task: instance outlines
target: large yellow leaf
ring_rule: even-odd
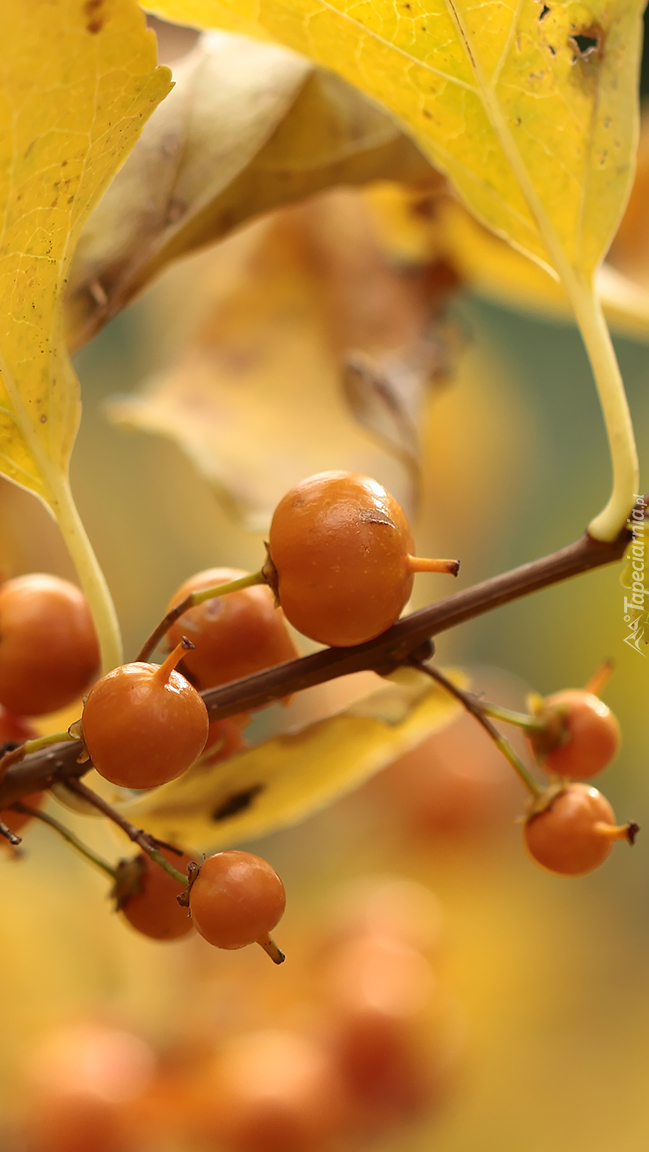
[[[489,5],[469,0],[196,0],[157,0],[153,8],[162,16],[203,27],[218,26],[269,36],[327,65],[388,106],[405,122],[436,165],[446,172],[476,216],[530,255],[564,273],[569,266],[588,279],[608,246],[628,192],[637,127],[636,97],[643,3],[639,0],[589,0],[585,2],[504,0]]]
[[[124,816],[163,839],[200,848],[216,848],[254,838],[301,819],[347,792],[454,718],[462,705],[422,673],[403,668],[390,677],[391,684],[335,716],[314,723],[297,732],[280,735],[228,760],[209,767],[196,766],[181,778],[138,799],[117,805]],[[453,680],[463,684],[463,677],[455,671]]]
[[[105,670],[121,661],[121,643],[114,611],[103,577],[75,509],[68,484],[68,465],[80,415],[78,383],[70,362],[63,337],[62,298],[70,260],[85,218],[132,146],[147,116],[170,89],[169,70],[155,67],[155,42],[133,0],[5,0],[3,7],[3,48],[0,66],[0,297],[4,319],[0,345],[0,473],[37,495],[57,517],[94,614]]]
[[[61,298],[71,255],[86,216],[131,147],[145,119],[170,88],[169,70],[155,67],[155,43],[134,0],[6,0],[3,6],[3,47],[0,68],[0,287],[4,319],[0,348],[0,470],[14,482],[34,492],[57,514],[67,502],[67,466],[79,419],[78,385],[62,339]]]
[[[203,37],[195,49],[174,68],[175,89],[149,122],[130,157],[88,222],[74,258],[67,295],[69,341],[75,348],[88,339],[171,261],[198,247],[215,242],[249,218],[303,198],[334,184],[353,184],[384,176],[407,181],[435,177],[426,159],[390,116],[332,73],[283,48],[223,32]]]

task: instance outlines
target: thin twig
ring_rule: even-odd
[[[534,798],[538,799],[546,791],[532,776],[507,740],[501,734],[486,716],[478,699],[474,696],[459,688],[443,674],[436,669],[415,659],[411,659],[407,662],[433,679],[461,702],[463,706],[482,726],[511,765],[521,781]]]
[[[212,721],[261,707],[305,688],[362,670],[383,670],[400,666],[431,637],[500,606],[580,574],[620,560],[632,538],[627,528],[611,544],[594,540],[586,534],[564,549],[468,588],[402,619],[374,640],[350,648],[330,648],[201,693]],[[22,763],[10,767],[0,785],[0,808],[5,808],[30,793],[50,786],[55,780],[66,780],[84,775],[91,765],[77,763],[78,750],[76,746],[61,744],[26,757]]]
[[[159,850],[160,846],[171,847],[163,842],[159,841],[153,836],[138,828],[121,815],[115,808],[77,779],[69,779],[65,781],[66,787],[76,795],[84,799],[113,822],[157,864],[181,885],[187,886],[188,877],[176,869],[170,864]],[[172,851],[178,851],[175,847]]]
[[[26,814],[44,823],[52,828],[84,857],[94,865],[108,875],[114,882],[116,878],[116,871],[111,865],[77,837],[71,830],[47,813],[19,802],[12,806],[18,811]]]
[[[22,842],[22,838],[16,835],[4,822],[0,821],[0,836],[4,837],[14,848]]]
[[[136,662],[145,662],[155,650],[173,623],[193,607],[197,606],[207,600],[215,598],[259,584],[266,583],[262,570],[239,578],[190,593],[167,613],[148,638],[136,658]]]

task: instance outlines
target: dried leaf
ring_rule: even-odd
[[[303,198],[332,185],[362,183],[386,174],[406,180],[431,179],[430,165],[389,116],[338,77],[290,51],[241,36],[217,33],[205,37],[174,69],[175,89],[146,127],[136,147],[89,222],[77,250],[68,291],[68,334],[73,348],[85,342],[173,259],[222,237],[252,217]]]
[[[121,813],[164,840],[212,849],[255,838],[303,818],[352,789],[431,733],[451,721],[461,707],[455,699],[420,673],[410,669],[402,669],[389,678],[392,683],[336,716],[311,724],[300,731],[282,734],[230,759],[207,768],[197,765],[181,778],[142,797],[119,805]],[[463,675],[453,672],[456,683],[464,683]]]
[[[162,17],[203,27],[220,26],[269,36],[329,67],[390,108],[410,130],[437,168],[445,172],[478,219],[535,259],[562,273],[570,267],[588,282],[610,243],[629,189],[637,130],[637,82],[642,33],[642,0],[591,0],[567,5],[539,0],[506,0],[495,6],[460,0],[379,0],[362,6],[346,0],[302,0],[279,4],[274,0],[159,0],[152,6]]]
[[[57,515],[67,503],[67,469],[80,414],[78,383],[69,361],[62,332],[61,297],[72,252],[89,211],[135,141],[145,119],[170,88],[169,70],[155,68],[155,42],[133,0],[103,0],[89,5],[78,0],[36,0],[27,6],[20,0],[10,0],[4,6],[2,63],[0,69],[0,215],[2,222],[0,274],[4,288],[5,318],[0,355],[0,471],[15,483],[37,494]]]
[[[208,279],[197,284],[196,293],[208,311],[182,360],[165,379],[151,381],[138,395],[113,402],[111,415],[121,423],[171,436],[184,448],[202,473],[251,528],[264,529],[280,496],[305,475],[328,468],[351,468],[379,476],[399,499],[412,506],[417,443],[414,429],[426,385],[446,361],[445,333],[437,315],[449,282],[438,264],[403,271],[385,259],[360,194],[340,191],[280,214],[215,251]],[[356,401],[355,412],[400,462],[396,465],[357,428],[346,410],[343,383],[350,359],[360,362],[385,385],[381,401],[392,423],[382,418],[377,402]]]

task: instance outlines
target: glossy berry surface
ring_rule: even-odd
[[[135,789],[151,788],[178,777],[199,757],[205,745],[209,727],[207,710],[201,697],[183,676],[175,670],[163,675],[164,666],[141,663],[133,663],[118,667],[101,679],[91,690],[83,711],[83,734],[90,756],[98,772],[114,784]]]
[[[285,495],[276,508],[270,528],[269,551],[276,573],[279,600],[288,620],[303,634],[326,645],[347,646],[370,640],[391,626],[398,618],[411,593],[413,581],[413,542],[408,522],[398,503],[379,483],[361,474],[331,471],[308,477]]]
[[[120,909],[124,917],[138,932],[155,940],[175,940],[188,934],[194,928],[187,908],[178,904],[176,897],[183,892],[180,884],[144,853],[140,853],[136,859],[140,891],[129,897]],[[166,848],[161,848],[162,855],[179,871],[185,873],[193,857],[185,853],[179,855]]]
[[[535,861],[550,871],[560,875],[577,876],[586,874],[600,866],[609,855],[615,839],[626,838],[623,828],[616,828],[614,814],[610,804],[598,790],[586,784],[573,783],[557,796],[546,810],[528,819],[523,830],[525,845]]]
[[[190,891],[190,908],[197,931],[211,944],[222,949],[237,949],[261,940],[271,932],[283,915],[286,899],[284,887],[280,878],[271,866],[261,858],[246,852],[232,850],[216,854],[206,859]]]
[[[299,654],[287,628],[282,611],[275,607],[273,592],[265,585],[255,585],[226,595],[207,600],[186,612],[169,630],[168,637],[173,647],[185,634],[195,646],[183,656],[183,666],[201,689],[210,688],[296,658]],[[244,570],[216,567],[196,574],[179,588],[169,603],[168,611],[191,593],[247,576]]]
[[[617,719],[608,707],[596,696],[584,690],[574,689],[558,692],[546,698],[545,705],[548,714],[559,712],[566,740],[550,751],[543,763],[546,770],[564,777],[575,779],[587,779],[605,769],[617,754],[620,744],[620,729]]]
[[[0,587],[0,702],[11,712],[28,716],[51,712],[70,704],[87,689],[97,672],[99,664],[99,651],[91,614],[82,592],[69,582],[47,574],[29,574],[8,581]]]

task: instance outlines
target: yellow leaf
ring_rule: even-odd
[[[476,216],[533,257],[554,267],[564,261],[587,277],[593,273],[610,241],[628,190],[636,132],[636,97],[643,3],[618,0],[543,4],[540,0],[503,0],[490,6],[467,0],[387,0],[358,4],[345,0],[160,0],[152,7],[163,17],[203,27],[217,26],[265,34],[325,64],[389,107],[408,126],[437,167],[446,172]]]
[[[462,283],[478,294],[512,308],[570,322],[573,318],[568,299],[561,284],[536,263],[531,261],[480,224],[444,186],[410,189],[394,183],[378,182],[363,192],[382,243],[393,260],[419,265],[442,259],[453,269]],[[649,289],[642,283],[641,268],[634,264],[635,280],[607,260],[596,274],[597,291],[608,319],[616,329],[645,340],[649,339]],[[640,192],[647,189],[634,189],[627,216],[632,206],[636,238],[641,224]],[[649,230],[646,194],[641,207],[646,219],[645,228]],[[617,252],[618,240],[616,236],[612,253]],[[625,243],[631,249],[630,236]]]
[[[332,73],[285,49],[239,36],[220,33],[205,37],[174,69],[175,90],[151,119],[128,160],[86,225],[72,267],[67,299],[69,342],[76,348],[86,341],[173,259],[223,237],[251,217],[301,199],[334,184],[352,184],[387,175],[409,181],[431,176],[431,168],[413,142],[402,132],[392,118]]]
[[[166,376],[148,382],[137,395],[113,401],[110,414],[122,424],[170,436],[181,445],[204,476],[251,529],[265,529],[278,499],[305,475],[330,468],[353,469],[377,476],[399,499],[412,507],[417,478],[417,428],[426,385],[445,368],[446,343],[437,312],[447,286],[444,280],[437,289],[429,269],[396,269],[379,249],[363,202],[357,192],[341,190],[258,223],[214,252],[202,277],[194,276],[195,307],[204,313],[182,357]],[[358,429],[345,406],[343,388],[357,417],[389,450],[395,461]],[[186,287],[178,304],[187,307]]]
[[[80,414],[78,384],[63,341],[61,298],[71,256],[86,216],[135,141],[144,121],[170,88],[169,70],[155,68],[155,45],[133,0],[32,0],[8,0],[3,9],[3,47],[0,73],[0,281],[5,319],[0,347],[0,473],[38,495],[58,518],[83,581],[96,587],[102,578],[89,560],[86,542],[70,496],[66,472]]]
[[[135,800],[118,804],[122,814],[157,836],[170,842],[212,849],[255,838],[301,819],[351,790],[434,731],[450,722],[461,708],[456,700],[416,670],[402,669],[389,678],[392,683],[339,714],[312,724],[297,732],[279,735],[229,760],[207,767],[196,766],[179,779]],[[453,672],[454,682],[464,684],[463,675]]]

